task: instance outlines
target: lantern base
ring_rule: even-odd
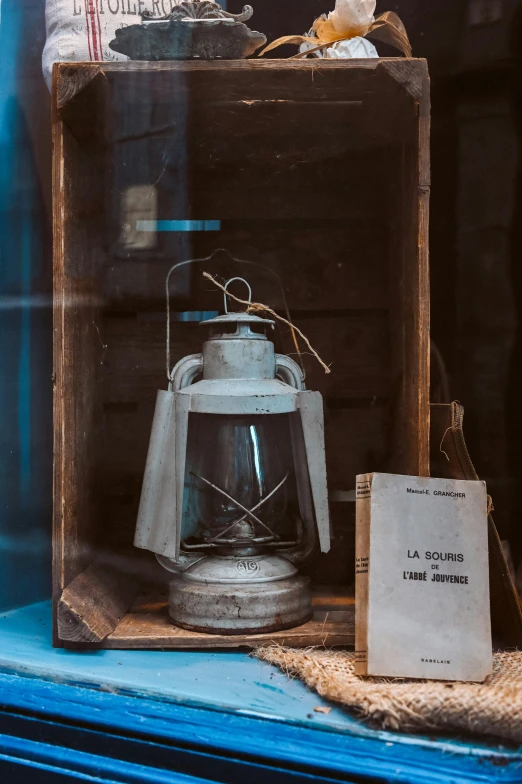
[[[268,633],[295,627],[309,621],[312,616],[312,603],[310,579],[298,573],[291,563],[280,556],[270,556],[266,559],[273,566],[276,560],[290,568],[281,571],[294,571],[293,576],[285,576],[281,579],[271,579],[251,577],[244,581],[200,582],[188,573],[177,574],[169,583],[169,615],[175,625],[189,630],[214,634],[245,634]],[[204,562],[214,562],[222,559],[208,557],[197,563],[204,567]]]

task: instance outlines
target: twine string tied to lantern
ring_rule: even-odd
[[[290,314],[282,282],[280,277],[274,270],[267,266],[258,262],[239,258],[232,255],[226,248],[216,248],[210,255],[200,258],[187,260],[175,263],[169,270],[165,280],[166,312],[166,371],[167,379],[171,382],[171,361],[170,338],[171,329],[170,320],[170,283],[172,274],[178,269],[186,265],[198,264],[211,262],[219,255],[224,254],[231,261],[235,264],[252,266],[261,269],[266,273],[272,276],[276,282],[280,290],[283,306],[290,323]],[[301,354],[294,329],[291,329],[292,337],[296,350],[303,377],[306,378],[306,374]]]
[[[253,302],[239,298],[231,293],[209,273],[203,271],[203,277],[210,281],[224,292],[229,297],[241,304],[247,307],[247,312],[254,313],[266,312],[273,316],[277,320],[285,324],[296,333],[297,333],[306,345],[312,354],[323,368],[326,374],[330,374],[331,370],[321,358],[302,331],[288,320],[278,314],[271,308],[263,303]]]

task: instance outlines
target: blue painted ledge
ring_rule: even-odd
[[[279,671],[239,653],[104,651],[78,653],[50,648],[50,606],[45,602],[3,614],[0,619],[0,781],[21,782],[95,781],[104,782],[246,782],[250,784],[316,781],[375,781],[417,784],[472,782],[522,782],[522,752],[487,745],[374,732],[334,707],[329,715],[314,713],[313,707],[327,704],[297,681],[289,681]]]

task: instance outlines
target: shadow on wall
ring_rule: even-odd
[[[45,37],[44,0],[5,0],[1,3],[0,60],[2,77],[0,84],[0,273],[0,445],[0,610],[40,600],[50,595],[52,453],[52,380],[51,239],[49,217],[45,207],[50,171],[49,99],[41,73],[41,53]]]

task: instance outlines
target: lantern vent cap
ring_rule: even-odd
[[[264,319],[258,316],[244,312],[233,312],[200,322],[200,325],[206,326],[235,323],[242,324],[264,324],[274,326],[276,321],[269,319]]]

